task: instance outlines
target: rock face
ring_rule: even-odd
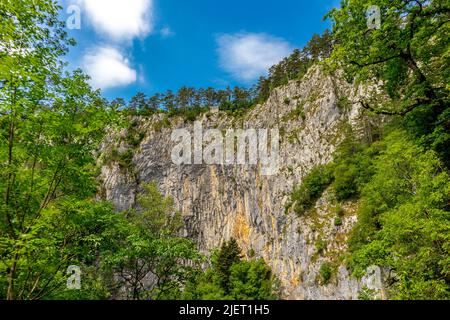
[[[206,252],[232,237],[236,238],[247,256],[262,257],[271,266],[281,283],[283,297],[289,299],[356,299],[361,288],[377,289],[373,279],[356,280],[351,278],[341,259],[346,250],[346,239],[356,220],[356,203],[343,204],[341,223],[335,223],[336,211],[332,202],[332,194],[328,192],[319,200],[314,211],[299,217],[288,207],[291,192],[311,170],[314,166],[331,161],[334,150],[344,134],[345,128],[351,126],[357,130],[363,127],[359,106],[342,101],[356,101],[357,91],[343,81],[325,74],[318,68],[312,68],[301,81],[294,81],[274,91],[266,103],[257,106],[240,119],[222,112],[205,114],[199,119],[204,129],[217,128],[221,130],[249,128],[260,129],[278,128],[280,133],[280,168],[277,174],[264,176],[259,165],[174,165],[171,159],[171,153],[175,143],[170,140],[173,129],[184,128],[193,133],[193,123],[178,119],[166,120],[162,114],[146,120],[138,119],[137,131],[146,134],[139,146],[133,151],[132,168],[126,169],[113,162],[104,165],[102,170],[103,196],[114,203],[119,211],[135,206],[135,197],[144,182],[156,181],[162,193],[173,197],[186,222],[185,235],[196,241],[200,249]],[[118,136],[111,136],[104,146],[104,151],[116,147],[121,153],[129,147],[123,141],[127,134],[125,130]],[[319,272],[325,263],[332,267],[333,275],[325,284]]]

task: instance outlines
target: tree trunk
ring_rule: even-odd
[[[17,252],[14,256],[11,269],[9,270],[8,275],[8,280],[7,278],[8,283],[7,296],[7,300],[14,300],[14,295],[15,297],[14,290],[14,283],[17,264],[17,259],[18,257]]]

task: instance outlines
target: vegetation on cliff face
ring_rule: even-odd
[[[348,262],[355,275],[362,276],[369,265],[380,265],[392,271],[388,289],[391,299],[448,299],[450,295],[450,221],[449,136],[450,121],[449,114],[449,75],[448,40],[450,8],[446,1],[374,1],[381,9],[383,22],[380,29],[368,30],[364,8],[368,7],[365,1],[342,1],[341,9],[335,9],[328,15],[334,22],[333,35],[336,41],[329,64],[344,69],[349,80],[363,83],[369,79],[379,80],[385,95],[375,92],[365,100],[358,101],[369,113],[393,116],[376,141],[345,140],[337,151],[333,162],[324,168],[316,168],[293,193],[297,211],[304,212],[324,189],[326,184],[331,184],[337,198],[340,202],[355,196],[359,202],[358,223],[350,240],[350,254]],[[331,180],[324,172],[332,171]]]
[[[383,99],[380,94],[374,94],[360,104],[373,113],[398,116],[380,142],[368,148],[380,148],[379,155],[364,161],[368,166],[357,171],[362,173],[369,168],[369,179],[361,183],[354,179],[355,185],[360,184],[360,204],[359,221],[351,241],[351,264],[356,274],[371,263],[391,268],[394,274],[390,288],[391,297],[403,299],[448,299],[450,295],[450,231],[450,185],[448,171],[450,142],[448,132],[450,127],[449,108],[449,43],[448,38],[450,9],[448,1],[374,1],[381,8],[382,22],[380,29],[367,31],[367,19],[361,10],[365,5],[365,1],[343,1],[341,9],[330,12],[329,16],[334,22],[333,34],[338,41],[331,58],[346,71],[347,75],[359,82],[369,79],[379,80],[389,99]]]
[[[327,187],[334,191],[337,203],[353,199],[359,202],[358,222],[352,233],[347,264],[356,276],[362,276],[367,267],[375,264],[391,270],[389,293],[391,298],[408,299],[450,299],[450,178],[449,44],[448,40],[450,7],[445,0],[375,0],[371,2],[381,8],[382,23],[379,29],[367,30],[366,0],[342,1],[341,8],[332,10],[328,16],[333,22],[333,30],[313,38],[304,49],[295,52],[276,66],[251,90],[240,88],[222,90],[182,88],[175,94],[170,91],[148,98],[140,92],[128,104],[120,99],[108,103],[87,84],[87,78],[80,69],[66,74],[61,57],[73,43],[58,20],[59,8],[53,0],[5,0],[0,2],[0,276],[0,299],[106,299],[112,297],[135,299],[274,299],[278,297],[277,281],[264,260],[244,260],[235,241],[228,242],[212,255],[209,268],[201,271],[200,264],[206,260],[191,241],[180,236],[181,218],[174,208],[172,199],[161,196],[154,184],[147,185],[138,200],[138,210],[116,213],[110,204],[94,200],[97,193],[95,153],[105,134],[105,128],[114,126],[122,115],[149,115],[164,110],[170,115],[183,115],[191,120],[214,104],[225,111],[238,114],[255,103],[264,101],[274,88],[303,76],[310,66],[320,62],[335,70],[344,70],[347,79],[355,84],[380,83],[381,88],[359,101],[367,116],[378,114],[386,116],[387,126],[378,128],[379,135],[366,139],[349,135],[338,149],[331,164],[315,168],[292,195],[297,213],[306,214]],[[67,290],[68,265],[80,266],[84,273],[81,290]],[[325,284],[332,278],[334,266],[324,263],[319,273],[320,283]],[[143,136],[133,131],[128,144],[135,147]],[[132,153],[122,159],[124,166],[129,164]],[[303,109],[299,107],[293,115],[302,117]]]
[[[314,168],[303,180],[301,185],[293,192],[292,196],[292,200],[295,207],[294,208],[298,215],[305,213],[309,209],[313,207],[324,191],[330,184],[332,180],[332,172],[329,166],[321,165]]]
[[[355,276],[362,277],[369,266],[376,265],[392,270],[392,276],[389,291],[391,298],[410,299],[449,299],[449,267],[448,260],[450,248],[449,234],[450,228],[449,206],[450,200],[450,179],[448,172],[435,151],[425,149],[404,130],[390,127],[385,129],[382,139],[371,144],[345,141],[336,153],[335,160],[327,166],[327,172],[331,172],[331,177],[326,180],[334,193],[337,203],[350,199],[357,200],[359,205],[358,222],[351,235],[349,242],[350,250],[347,261]],[[312,206],[310,197],[300,197],[300,195],[315,195],[314,199],[318,199],[324,189],[321,178],[325,169],[314,169],[292,196],[295,201],[295,209],[302,214],[309,214],[307,210]]]
[[[404,132],[396,130],[388,135],[380,142],[381,152],[373,161],[375,173],[367,183],[363,185],[360,198],[359,220],[350,240],[351,257],[350,265],[356,275],[360,274],[370,265],[377,265],[387,267],[393,271],[392,283],[389,288],[391,298],[408,299],[448,299],[450,295],[449,287],[450,225],[449,209],[450,199],[450,177],[435,152],[431,150],[426,150]]]

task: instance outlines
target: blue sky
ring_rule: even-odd
[[[170,89],[175,91],[183,85],[201,87],[249,86],[272,65],[291,52],[294,48],[303,46],[314,33],[320,33],[330,25],[321,18],[333,7],[338,4],[337,0],[306,1],[302,0],[229,0],[225,1],[197,0],[186,1],[178,0],[61,0],[64,10],[62,17],[74,23],[76,11],[66,12],[70,5],[75,5],[80,11],[80,29],[70,29],[70,34],[79,44],[68,54],[68,59],[73,66],[82,67],[92,78],[91,84],[96,88],[101,88],[104,96],[109,99],[120,97],[128,99],[140,90],[148,95]]]

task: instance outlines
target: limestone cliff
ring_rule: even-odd
[[[284,298],[295,299],[356,299],[362,286],[376,288],[380,286],[369,277],[360,281],[351,278],[341,259],[346,249],[347,236],[356,220],[356,203],[348,203],[343,206],[342,223],[335,224],[336,211],[330,200],[332,194],[328,192],[320,199],[312,213],[299,217],[288,207],[292,190],[314,166],[331,161],[336,146],[343,137],[345,127],[349,125],[358,130],[365,126],[359,105],[347,102],[357,100],[358,91],[337,77],[328,76],[318,68],[313,68],[299,81],[292,81],[288,84],[275,90],[265,104],[257,105],[244,116],[237,118],[221,112],[204,114],[200,120],[204,128],[217,128],[223,130],[231,128],[278,128],[280,132],[280,169],[277,175],[262,176],[260,166],[190,165],[173,165],[171,158],[171,131],[177,128],[192,130],[193,123],[177,118],[167,119],[162,113],[150,119],[137,119],[137,130],[143,134],[141,143],[133,149],[132,168],[125,168],[114,161],[103,166],[101,176],[104,197],[112,201],[119,211],[132,207],[143,182],[156,181],[162,193],[172,196],[184,216],[187,236],[195,240],[205,252],[220,245],[223,241],[233,237],[237,239],[246,255],[264,258],[280,279]],[[122,153],[131,148],[124,139],[128,133],[125,129],[118,135],[111,135],[103,147],[105,151],[114,147]],[[327,261],[337,270],[327,284],[320,283],[319,274],[320,267]]]

